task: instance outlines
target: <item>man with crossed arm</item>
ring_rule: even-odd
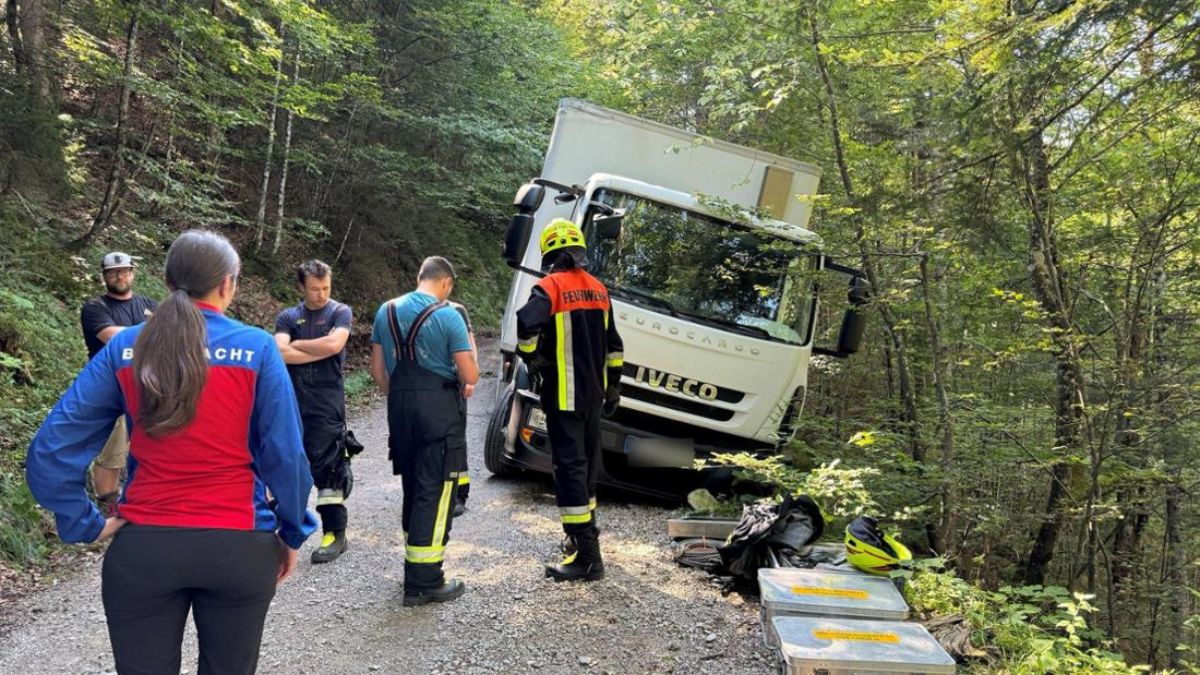
[[[332,271],[328,265],[318,260],[309,260],[297,267],[297,279],[304,298],[301,303],[280,313],[276,321],[275,339],[291,376],[301,414],[305,449],[310,463],[314,483],[318,490],[317,510],[322,520],[323,538],[311,558],[314,564],[332,562],[347,549],[346,532],[348,517],[345,501],[351,490],[353,479],[345,446],[346,426],[344,380],[345,346],[351,330],[352,312],[350,307],[331,298]]]

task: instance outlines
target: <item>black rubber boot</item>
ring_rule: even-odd
[[[464,483],[460,482],[457,486],[456,491],[457,496],[452,516],[457,517],[462,516],[467,510],[466,503],[469,496],[470,486],[469,482]]]
[[[425,590],[405,590],[402,604],[406,607],[412,607],[432,603],[448,602],[457,598],[465,592],[465,585],[461,580],[451,579],[439,587]]]
[[[321,564],[331,562],[336,559],[347,550],[348,546],[344,530],[340,530],[332,533],[326,533],[323,537],[320,547],[312,552],[311,559],[312,564]]]
[[[564,558],[561,563],[545,566],[545,575],[557,581],[593,581],[602,579],[605,572],[600,550],[598,530],[593,529],[568,536],[563,546]]]

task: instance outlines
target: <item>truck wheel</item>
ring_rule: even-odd
[[[505,389],[494,409],[487,428],[485,441],[484,456],[486,468],[494,475],[502,477],[516,475],[517,469],[509,464],[505,457],[505,427],[511,414],[511,410],[514,400],[514,389],[510,386]]]

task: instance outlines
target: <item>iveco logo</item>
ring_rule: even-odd
[[[760,355],[761,351],[758,347],[738,342],[731,342],[720,336],[716,337],[706,334],[700,334],[692,328],[676,326],[667,326],[658,321],[639,316],[632,317],[626,312],[622,311],[618,315],[620,320],[660,333],[676,336],[681,336],[699,344],[729,351],[756,356]]]
[[[636,382],[642,383],[671,392],[678,392],[705,400],[716,400],[719,390],[717,386],[644,367],[638,365],[634,378]]]

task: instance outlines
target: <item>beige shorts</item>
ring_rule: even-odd
[[[120,416],[100,453],[95,460],[94,465],[102,468],[118,470],[126,467],[129,451],[129,439],[124,416]]]

